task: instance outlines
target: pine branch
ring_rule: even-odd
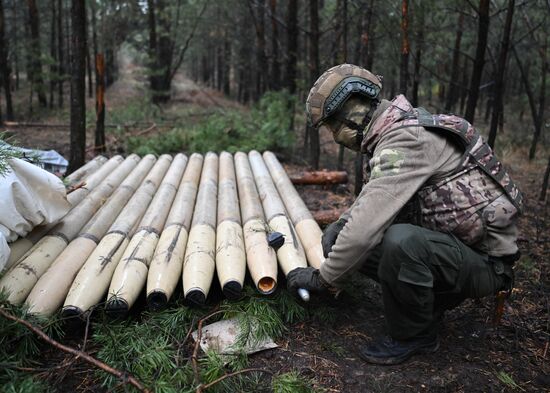
[[[268,370],[263,369],[259,368],[249,368],[240,370],[230,373],[228,373],[207,384],[200,384],[197,388],[196,393],[201,393],[211,387],[219,383],[228,378],[241,374],[251,372],[260,372],[268,374],[272,376],[275,374]]]
[[[84,352],[68,346],[64,345],[57,341],[51,338],[39,328],[26,321],[15,316],[7,312],[2,308],[0,306],[0,315],[7,319],[11,320],[24,326],[37,335],[43,340],[54,347],[60,350],[74,355],[78,358],[81,358],[88,363],[102,370],[119,378],[123,384],[129,384],[133,386],[141,392],[147,393],[151,392],[141,384],[137,379],[125,372],[112,367]]]

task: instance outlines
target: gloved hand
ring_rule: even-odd
[[[319,270],[312,267],[305,268],[297,268],[288,273],[287,278],[287,288],[295,297],[297,294],[297,289],[302,288],[314,293],[323,293],[329,291],[329,286],[324,283],[320,275]]]
[[[328,254],[332,251],[332,248],[335,243],[340,232],[346,224],[347,220],[341,218],[331,224],[324,230],[321,241],[323,250],[323,254],[325,258],[328,258]]]

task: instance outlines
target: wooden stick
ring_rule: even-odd
[[[192,365],[196,383],[199,387],[202,385],[200,381],[200,376],[198,368],[198,350],[202,337],[202,325],[205,321],[214,316],[221,313],[225,313],[225,310],[217,310],[204,317],[198,321],[197,330],[197,337],[195,341],[193,352],[191,357]]]
[[[82,359],[88,363],[102,370],[119,378],[122,382],[130,384],[140,391],[143,392],[151,392],[146,388],[133,376],[123,371],[116,369],[84,352],[74,348],[64,345],[57,341],[51,338],[40,329],[30,323],[7,312],[2,308],[0,308],[0,315],[17,323],[21,324],[34,333],[47,343],[60,350],[76,356]]]

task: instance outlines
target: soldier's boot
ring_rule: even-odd
[[[439,342],[436,335],[429,337],[424,337],[407,340],[396,340],[388,336],[383,338],[378,341],[366,346],[360,350],[359,354],[362,359],[370,363],[384,365],[393,365],[402,363],[416,354],[427,353],[435,353],[439,347]]]

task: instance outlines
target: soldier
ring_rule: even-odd
[[[296,292],[298,287],[321,293],[340,288],[358,269],[381,285],[388,336],[361,349],[359,354],[365,361],[378,364],[398,364],[418,353],[436,351],[438,347],[437,326],[444,310],[454,307],[467,298],[479,298],[511,289],[513,282],[513,264],[518,257],[516,217],[520,214],[522,202],[521,194],[499,161],[471,124],[456,116],[431,114],[423,108],[413,108],[402,94],[390,101],[380,100],[381,78],[358,66],[344,64],[329,69],[314,84],[307,99],[306,108],[309,120],[314,127],[326,126],[332,133],[336,142],[366,155],[368,159],[368,181],[350,209],[324,231],[322,245],[326,259],[319,270],[312,268],[299,268],[289,273],[287,279],[289,291]]]

